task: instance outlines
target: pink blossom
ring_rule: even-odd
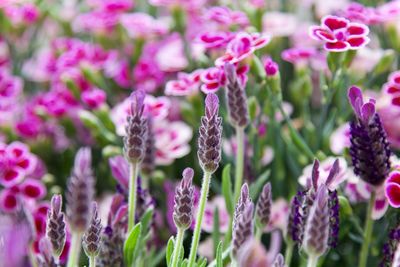
[[[388,81],[384,86],[384,91],[392,97],[392,104],[398,106],[400,106],[400,71],[396,71],[396,72],[391,73],[388,79]]]
[[[134,1],[130,0],[89,0],[87,1],[89,5],[97,10],[107,11],[108,12],[112,13],[116,13],[128,11],[134,7]]]
[[[282,230],[284,233],[286,230],[288,217],[289,215],[289,206],[288,202],[284,199],[283,198],[279,198],[272,202],[270,221],[268,225],[266,227],[264,231],[269,232],[273,231],[277,229]]]
[[[229,42],[227,46],[226,53],[215,61],[216,66],[222,67],[226,63],[230,63],[232,64],[237,63],[251,56],[256,50],[261,48],[265,46],[269,43],[270,39],[269,35],[261,35],[256,33],[250,34],[243,32],[241,32],[236,35],[234,39]]]
[[[203,72],[202,68],[201,69],[196,70],[191,73],[186,73],[182,72],[178,73],[178,79],[176,80],[172,80],[167,82],[165,88],[165,94],[167,95],[178,96],[189,96],[197,93],[199,89],[200,85],[200,77]]]
[[[85,91],[81,95],[83,103],[84,103],[91,109],[96,109],[100,107],[105,103],[106,99],[106,93],[102,90],[97,88],[93,88],[93,89]]]
[[[356,2],[351,2],[340,14],[351,21],[359,22],[368,25],[372,25],[381,23],[384,19],[379,13],[378,9],[373,7],[367,7],[361,4]]]
[[[129,187],[129,165],[125,158],[123,156],[119,155],[120,156],[115,156],[109,159],[109,163],[112,175],[117,181],[124,189],[128,189]]]
[[[5,187],[11,187],[20,183],[25,177],[33,172],[35,168],[37,160],[35,156],[29,152],[29,148],[25,144],[18,142],[13,142],[9,144],[0,143],[0,183]]]
[[[162,7],[167,7],[171,9],[178,7],[183,8],[187,10],[195,10],[200,8],[203,7],[207,0],[148,0],[151,5]]]
[[[159,66],[154,60],[153,58],[148,57],[144,57],[139,59],[133,71],[133,76],[137,89],[139,89],[148,92],[154,92],[157,88],[161,86],[164,81],[165,76]]]
[[[317,54],[317,50],[314,48],[309,48],[293,47],[295,48],[290,48],[283,51],[281,55],[282,59],[293,64],[297,66],[303,67]]]
[[[217,67],[214,67],[207,69],[202,73],[200,77],[203,84],[200,89],[205,93],[214,93],[219,90],[220,87],[224,86],[226,82],[226,78],[223,69]]]
[[[215,32],[210,32],[208,31],[201,34],[197,37],[197,42],[201,43],[206,49],[216,49],[225,48],[230,41],[235,37],[235,34],[234,34],[230,32],[221,31]]]
[[[17,4],[9,4],[11,5],[5,7],[4,12],[5,10],[5,15],[9,18],[14,25],[28,25],[32,24],[37,21],[40,15],[40,12],[38,8],[34,4],[30,3],[24,3],[19,5]]]
[[[128,60],[124,59],[119,59],[117,51],[112,53],[111,52],[109,57],[105,63],[104,70],[106,76],[113,79],[118,85],[124,88],[130,88],[131,86],[132,80],[130,68]]]
[[[15,118],[15,113],[18,109],[18,105],[15,105],[18,101],[21,96],[23,84],[23,82],[21,78],[10,75],[6,70],[0,70],[0,125],[10,124],[14,122]]]
[[[338,188],[340,184],[346,180],[354,174],[349,170],[345,158],[338,158],[339,166],[339,171],[337,175],[333,181],[329,185],[329,190],[334,190]],[[318,185],[325,184],[327,178],[332,167],[334,162],[335,162],[336,158],[330,157],[320,163]],[[313,164],[312,164],[305,167],[302,174],[298,180],[301,185],[306,188],[310,187],[312,182],[311,179]]]
[[[269,57],[265,59],[264,58],[263,64],[264,62],[264,67],[267,77],[271,77],[276,76],[279,72],[279,65]]]
[[[314,26],[310,27],[310,36],[315,39],[325,42],[324,48],[328,51],[336,52],[340,52],[350,50],[356,50],[365,46],[369,43],[370,40],[367,35],[369,34],[369,29],[366,25],[359,23],[349,21],[345,18],[334,16],[327,16],[323,18],[320,26]]]
[[[392,104],[393,99],[387,94],[383,94],[378,100],[377,107],[383,126],[387,134],[387,137],[392,147],[399,149],[400,147],[400,124],[396,122],[400,119],[400,106],[394,105]]]
[[[101,35],[111,34],[115,28],[119,21],[119,15],[117,14],[99,10],[86,13],[79,14],[74,20],[72,24],[72,28],[73,28],[75,32],[88,32],[96,34]]]
[[[202,223],[202,230],[208,233],[212,233],[214,229],[214,223],[215,211],[217,207],[218,209],[219,223],[219,228],[218,228],[221,233],[226,233],[229,227],[230,217],[228,212],[226,209],[225,201],[224,197],[220,196],[217,196],[207,202],[206,204],[203,222]]]
[[[184,69],[188,66],[188,61],[184,53],[184,44],[181,37],[175,34],[174,34],[163,42],[154,56],[152,60],[156,62],[161,71],[168,72],[173,72],[180,71]]]
[[[395,208],[399,208],[400,206],[400,171],[394,171],[390,173],[388,178],[385,183],[385,194],[388,201],[391,206]]]
[[[144,112],[149,115],[155,120],[161,120],[165,119],[168,115],[171,104],[170,99],[167,97],[162,96],[158,97],[155,97],[151,95],[147,95],[144,100],[145,108]]]
[[[215,6],[207,10],[205,17],[206,20],[210,20],[217,23],[218,24],[227,28],[237,25],[240,27],[245,27],[249,25],[249,20],[246,15],[246,14],[240,11],[236,11],[232,10],[227,7],[219,6]]]
[[[121,15],[120,20],[121,25],[124,27],[130,37],[135,39],[136,38],[148,39],[165,34],[168,30],[166,23],[155,19],[149,15],[145,13],[141,13],[137,12],[138,13],[130,13]]]
[[[289,36],[296,32],[298,26],[298,22],[296,17],[292,14],[288,13],[276,12],[268,12],[263,15],[262,22],[263,32],[272,36],[277,37]]]

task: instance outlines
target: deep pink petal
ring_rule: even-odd
[[[358,23],[350,23],[349,27],[347,28],[347,32],[349,35],[356,36],[364,36],[368,35],[369,31],[369,28],[365,25]]]
[[[385,194],[388,200],[390,205],[395,208],[399,208],[400,206],[400,185],[396,183],[387,183],[385,189]]]
[[[334,35],[330,32],[320,27],[312,27],[311,30],[311,34],[310,32],[311,37],[314,37],[314,39],[327,41],[328,42],[332,42],[336,41],[336,39]]]
[[[359,37],[351,37],[347,39],[348,44],[349,42],[350,48],[351,49],[357,49],[363,47],[369,43],[370,41],[369,37],[361,36]]]
[[[341,17],[333,16],[327,16],[322,19],[322,24],[328,27],[329,29],[334,30],[335,30],[348,27],[349,21],[346,19]]]
[[[348,43],[347,42],[343,42],[339,41],[338,42],[332,43],[326,43],[325,45],[325,49],[329,51],[336,52],[340,52],[348,50],[350,47]]]

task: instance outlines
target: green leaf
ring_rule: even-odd
[[[219,227],[220,229],[219,222],[219,212],[218,207],[215,207],[214,213],[213,224],[213,233],[212,231],[213,247],[214,251],[215,251],[220,241],[220,234]]]
[[[181,267],[187,267],[188,263],[188,260],[186,259],[184,260],[183,261],[180,266]]]
[[[225,166],[222,173],[222,193],[225,199],[225,202],[227,210],[232,217],[234,209],[233,206],[233,198],[232,187],[230,171],[231,169],[231,165],[229,164]]]
[[[264,185],[267,181],[270,175],[270,170],[266,170],[265,172],[261,174],[262,175],[255,180],[257,181],[252,184],[251,185],[249,189],[250,191],[250,195],[252,199],[257,199],[257,198],[261,191]]]
[[[197,266],[200,267],[206,267],[207,263],[207,262],[206,258],[202,258],[198,260],[200,261],[197,262]]]
[[[137,244],[138,244],[140,240],[141,232],[142,227],[140,222],[134,226],[134,227],[129,234],[128,237],[125,242],[123,250],[125,259],[127,263],[127,266],[132,266],[137,248]]]
[[[222,253],[223,245],[222,247],[222,242],[220,241],[217,248],[216,253],[216,267],[223,267]]]
[[[352,216],[353,214],[353,212],[350,204],[347,198],[343,196],[338,196],[340,208],[340,212],[343,216],[344,217]]]
[[[154,209],[152,208],[148,208],[141,218],[140,221],[142,225],[143,233],[147,233],[149,229],[150,225],[153,215]]]
[[[174,245],[174,238],[172,237],[171,236],[167,244],[166,259],[167,266],[170,266],[170,263],[172,258],[174,247],[175,243]]]

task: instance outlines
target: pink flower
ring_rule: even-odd
[[[197,37],[197,42],[201,43],[206,49],[214,49],[225,48],[230,41],[235,37],[235,34],[234,34],[230,32],[210,32],[208,31],[201,34]]]
[[[340,52],[350,50],[356,50],[367,45],[370,40],[368,37],[369,29],[366,25],[354,22],[351,22],[344,18],[335,16],[327,16],[323,18],[320,26],[314,26],[310,27],[310,36],[316,40],[320,40],[325,42],[324,46],[327,51]]]
[[[384,89],[387,94],[391,95],[392,99],[392,104],[398,106],[400,106],[400,71],[396,71],[396,72],[391,73],[388,79],[388,82],[384,85]]]
[[[101,35],[111,34],[115,28],[119,21],[119,15],[117,14],[99,10],[94,11],[80,14],[73,20],[72,27],[75,32],[88,32],[96,34]]]
[[[158,97],[155,97],[151,95],[147,95],[144,100],[145,108],[144,112],[149,115],[155,120],[160,120],[164,119],[168,116],[170,107],[171,105],[170,99],[167,97],[162,96]]]
[[[329,185],[329,190],[334,190],[338,188],[340,184],[346,180],[353,175],[351,170],[349,171],[345,158],[338,158],[339,167],[339,171],[337,175],[333,181]],[[318,181],[318,185],[325,184],[326,180],[333,165],[336,159],[337,158],[329,157],[320,163],[319,173],[320,173]],[[312,164],[305,167],[302,174],[299,178],[299,184],[306,188],[310,187],[312,182],[311,179],[313,164]]]
[[[130,88],[131,86],[132,81],[131,72],[128,60],[124,59],[119,59],[118,54],[117,52],[113,53],[111,52],[109,57],[105,63],[104,69],[105,73],[106,76],[113,79],[118,85],[124,88]]]
[[[229,42],[227,46],[226,53],[215,61],[215,65],[219,67],[225,66],[223,65],[228,62],[232,64],[237,63],[247,58],[253,54],[256,50],[261,48],[265,46],[269,43],[270,39],[269,35],[262,35],[255,33],[251,35],[245,32],[241,32],[236,35],[234,39]]]
[[[137,88],[146,92],[154,92],[157,88],[161,86],[164,81],[165,75],[159,67],[159,65],[155,62],[153,58],[147,57],[142,57],[137,63],[133,71],[133,77]]]
[[[301,67],[307,65],[308,62],[317,54],[317,50],[314,48],[304,48],[296,47],[294,48],[290,48],[283,51],[281,55],[282,59],[293,64]]]
[[[145,13],[141,13],[137,12],[138,13],[130,13],[121,15],[120,20],[121,25],[124,27],[130,37],[135,39],[136,38],[148,39],[165,34],[168,30],[166,23],[155,19],[149,15]]]
[[[272,202],[271,210],[270,223],[266,226],[265,231],[267,232],[271,232],[277,229],[279,229],[283,231],[283,232],[286,231],[288,217],[289,215],[289,206],[288,202],[284,199],[283,198],[279,198]]]
[[[159,67],[161,71],[168,72],[173,72],[180,71],[184,69],[188,66],[188,61],[184,54],[184,44],[181,37],[175,34],[173,35],[164,41],[157,51],[155,55],[151,59],[156,62]]]
[[[279,72],[279,65],[269,57],[265,59],[263,63],[264,63],[264,67],[267,77],[271,77],[276,76]]]
[[[88,4],[94,8],[98,10],[106,11],[112,13],[116,13],[128,11],[134,7],[134,1],[130,0],[87,0]]]
[[[249,20],[246,15],[246,14],[240,11],[234,11],[228,8],[229,7],[215,6],[217,7],[212,7],[206,11],[205,19],[208,20],[206,21],[210,20],[215,22],[222,26],[226,27],[227,28],[237,25],[241,27],[245,27],[249,25]]]
[[[388,201],[391,206],[395,208],[399,208],[400,206],[400,171],[394,171],[390,173],[388,178],[385,183],[385,194]]]
[[[25,144],[18,142],[14,142],[9,144],[0,143],[0,184],[8,188],[18,184],[22,181],[25,177],[33,172],[35,168],[37,160],[35,156],[29,152],[29,148]]]
[[[20,5],[16,4],[11,4],[4,9],[5,11],[5,15],[11,20],[12,24],[17,25],[28,25],[32,24],[38,20],[40,13],[38,7],[31,3],[24,3]]]
[[[23,82],[21,78],[10,75],[6,70],[0,70],[0,125],[9,124],[13,123],[15,119],[15,113],[19,107],[16,104],[21,96],[22,92]]]
[[[203,72],[202,68],[197,70],[196,70],[191,73],[186,73],[182,72],[178,73],[178,79],[176,80],[172,80],[167,82],[165,88],[165,93],[166,95],[177,96],[189,96],[197,93],[199,89],[200,85],[200,77]]]
[[[120,156],[115,156],[109,159],[109,163],[112,175],[117,181],[124,189],[128,189],[129,187],[129,165],[125,158],[124,157],[119,155]]]
[[[223,69],[215,67],[214,67],[207,69],[201,74],[200,78],[203,83],[202,87],[201,85],[201,90],[205,93],[214,93],[219,90],[220,87],[224,86],[226,82],[226,78]]]
[[[342,16],[350,20],[350,21],[354,21],[362,23],[368,25],[372,25],[381,23],[384,19],[379,13],[378,9],[373,7],[367,7],[361,4],[356,2],[352,2],[341,12],[341,16]]]
[[[103,105],[105,103],[106,99],[106,93],[102,90],[97,88],[93,88],[93,89],[85,91],[81,95],[83,103],[84,103],[91,109],[96,109]]]

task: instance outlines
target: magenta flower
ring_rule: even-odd
[[[149,15],[145,13],[141,13],[137,12],[138,13],[130,13],[121,15],[120,20],[121,25],[125,28],[130,38],[137,38],[148,39],[156,37],[167,33],[168,29],[167,25],[163,22],[155,19]]]
[[[133,77],[135,81],[135,84],[137,88],[146,92],[154,92],[157,88],[161,86],[164,81],[164,74],[154,60],[154,58],[147,57],[143,57],[138,61],[133,70]]]
[[[219,228],[218,228],[221,233],[226,233],[229,227],[229,223],[230,219],[228,211],[226,210],[225,199],[221,196],[217,196],[210,200],[206,203],[204,217],[201,228],[202,228],[202,230],[208,233],[212,233],[214,229],[214,224],[213,226],[214,221],[215,213],[216,208],[218,208],[219,223]]]
[[[235,34],[230,32],[221,31],[215,32],[207,32],[209,31],[202,33],[197,37],[197,41],[203,45],[206,49],[214,49],[225,48],[230,41],[235,37]]]
[[[282,59],[295,65],[300,66],[304,66],[317,54],[317,50],[314,48],[307,48],[293,47],[295,48],[290,48],[283,51],[281,55]]]
[[[275,37],[280,37],[291,36],[298,31],[299,22],[297,18],[294,14],[289,13],[277,12],[265,12],[262,18],[262,24],[263,32],[271,35]]]
[[[189,96],[195,94],[199,91],[201,74],[203,73],[203,69],[199,69],[197,70],[196,70],[191,73],[186,73],[182,72],[178,73],[177,78],[179,79],[175,80],[172,80],[167,82],[165,88],[165,93],[166,95],[177,96]]]
[[[226,82],[226,78],[223,69],[215,67],[214,67],[207,69],[202,73],[200,77],[203,84],[200,89],[205,93],[214,93],[219,90],[220,87],[224,86]]]
[[[127,11],[133,8],[134,6],[134,1],[130,0],[87,0],[88,4],[97,10],[108,11],[106,12],[115,13],[119,13]]]
[[[267,77],[271,77],[276,76],[279,72],[279,65],[269,57],[265,59],[263,63],[264,63],[264,68],[266,72]]]
[[[378,8],[372,7],[367,7],[361,4],[356,2],[352,2],[341,12],[341,16],[345,17],[351,21],[359,22],[368,25],[372,25],[382,23],[385,19],[380,13]]]
[[[388,82],[384,85],[384,89],[386,93],[390,95],[392,98],[392,104],[398,106],[400,106],[400,71],[396,71],[396,72],[391,73],[388,79]]]
[[[391,206],[395,208],[400,208],[400,171],[394,171],[390,173],[388,178],[385,183],[385,194],[388,201]]]
[[[345,18],[330,15],[323,18],[320,26],[314,26],[310,27],[310,36],[315,39],[325,42],[324,48],[328,51],[336,52],[340,52],[350,50],[356,50],[365,46],[369,43],[370,39],[368,37],[369,32],[369,28],[365,25],[360,23],[351,22]]]
[[[96,10],[91,12],[79,14],[72,23],[72,27],[75,32],[88,32],[93,33],[99,35],[103,35],[112,34],[118,24],[119,20],[119,16],[118,14],[100,10]]]
[[[5,13],[5,14],[11,21],[13,25],[29,25],[34,23],[39,19],[40,13],[39,8],[33,4],[32,3],[28,3],[18,4],[16,2],[12,3],[4,9]]]
[[[221,26],[228,28],[236,25],[243,28],[249,25],[249,20],[246,14],[240,11],[238,11],[232,10],[227,7],[219,6],[218,6],[208,9],[205,15],[205,19],[215,22]]]
[[[102,90],[97,88],[93,88],[93,89],[88,91],[84,91],[81,96],[82,98],[83,103],[84,103],[91,109],[96,109],[100,107],[105,103],[106,99],[106,93]]]
[[[232,64],[237,63],[251,56],[256,50],[261,48],[267,45],[271,38],[267,35],[261,35],[257,33],[250,34],[243,32],[239,32],[235,37],[235,38],[230,41],[227,46],[226,53],[222,56],[216,59],[215,64],[220,67],[224,66],[225,63],[230,63]]]

